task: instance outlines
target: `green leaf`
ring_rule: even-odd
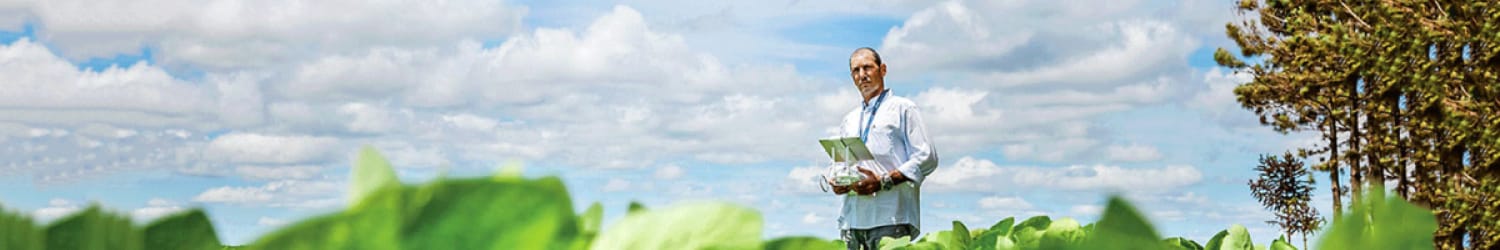
[[[443,192],[434,194],[413,218],[409,218],[402,228],[404,239],[399,243],[406,249],[556,249],[577,247],[577,237],[582,226],[573,213],[573,208],[566,189],[556,176],[528,181],[516,179],[504,180],[482,179],[449,180],[441,183]],[[520,208],[516,204],[526,204]]]
[[[631,201],[628,206],[627,214],[628,213],[632,213],[642,212],[646,211],[646,207],[642,204],[637,201]]]
[[[832,241],[810,236],[794,236],[792,237],[785,237],[773,239],[765,243],[764,249],[769,250],[818,250],[822,249],[831,250],[841,250],[846,248],[842,241],[836,240]]]
[[[1251,250],[1254,246],[1247,230],[1244,226],[1234,223],[1231,227],[1216,234],[1208,243],[1204,248],[1208,250]]]
[[[266,234],[253,243],[245,247],[249,249],[284,250],[317,249],[353,249],[349,245],[353,237],[342,213],[336,213],[307,219]]]
[[[993,232],[998,231],[1002,235],[1008,235],[1010,231],[1013,226],[1015,219],[1014,217],[1008,217],[1001,220],[991,226],[987,231]]]
[[[1431,211],[1411,204],[1397,197],[1386,197],[1382,189],[1375,188],[1365,194],[1357,204],[1351,204],[1351,211],[1342,213],[1332,226],[1326,232],[1318,245],[1318,249],[1433,249],[1433,233],[1437,228],[1435,217]]]
[[[603,213],[603,208],[601,203],[595,202],[579,216],[580,228],[583,233],[598,233],[601,229]]]
[[[125,216],[103,211],[98,204],[92,204],[84,210],[58,220],[46,229],[46,248],[50,250],[106,250],[141,250],[143,238],[140,232],[134,229],[129,218]]]
[[[1145,220],[1135,208],[1122,198],[1116,195],[1110,198],[1099,222],[1095,223],[1095,229],[1084,245],[1086,249],[1162,249],[1160,238],[1150,223]]]
[[[725,203],[688,203],[650,211],[631,213],[613,225],[596,239],[590,249],[757,249],[761,248],[762,220],[761,215],[752,209]]]
[[[1011,240],[1015,242],[1018,247],[1022,249],[1036,249],[1040,247],[1040,240],[1042,235],[1051,222],[1050,218],[1046,216],[1034,216],[1014,226],[1010,233]]]
[[[398,187],[400,184],[389,162],[378,152],[372,146],[366,146],[361,149],[354,166],[352,170],[350,196],[349,194],[350,203],[354,204],[380,189],[391,187]]]
[[[1212,237],[1210,239],[1205,246],[1205,249],[1219,249],[1223,242],[1224,238],[1228,236],[1228,230],[1222,230],[1217,233]]]
[[[1175,247],[1175,249],[1188,250],[1202,250],[1205,248],[1195,241],[1181,237],[1171,237],[1162,241],[1170,247]]]
[[[194,209],[177,213],[160,218],[146,226],[144,230],[145,236],[145,249],[160,249],[164,250],[185,249],[218,249],[223,247],[209,219],[201,209]]]
[[[879,249],[882,250],[907,249],[910,248],[913,244],[911,241],[911,237],[907,236],[897,238],[885,237],[879,241]]]
[[[1013,231],[1017,230],[1021,228],[1032,228],[1038,231],[1044,230],[1050,225],[1051,221],[1050,217],[1046,216],[1035,216],[1025,220],[1018,224],[1016,224],[1012,230]]]
[[[965,225],[960,221],[955,220],[952,223],[953,228],[951,233],[945,238],[941,245],[948,249],[969,249],[972,242],[969,231]]]
[[[593,202],[583,213],[578,216],[578,226],[580,235],[573,245],[570,249],[581,250],[589,247],[602,229],[603,205],[599,202]]]
[[[1070,218],[1063,218],[1055,221],[1052,221],[1043,234],[1040,244],[1040,249],[1069,249],[1075,247],[1084,241],[1085,235],[1078,222]]]
[[[37,227],[33,220],[25,215],[18,213],[14,213],[0,206],[0,249],[31,250],[39,250],[44,249],[45,235],[41,228]]]
[[[1285,237],[1279,237],[1278,239],[1274,240],[1270,246],[1269,245],[1269,250],[1298,250],[1292,245],[1286,241]]]

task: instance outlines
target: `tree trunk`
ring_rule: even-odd
[[[1359,113],[1363,113],[1360,107],[1357,92],[1359,79],[1351,75],[1346,82],[1349,105],[1346,113],[1348,121],[1350,134],[1348,138],[1349,143],[1349,147],[1345,154],[1349,169],[1351,194],[1351,202],[1357,204],[1361,199],[1363,192],[1364,177],[1365,169],[1361,166],[1359,154],[1364,151],[1360,146],[1360,140],[1361,138],[1360,129]]]
[[[1336,223],[1342,213],[1342,206],[1341,197],[1342,191],[1339,179],[1340,171],[1338,155],[1338,145],[1339,145],[1335,122],[1330,121],[1328,125],[1328,131],[1326,134],[1329,141],[1329,155],[1328,162],[1330,165],[1328,170],[1329,174],[1332,195],[1333,217]]]

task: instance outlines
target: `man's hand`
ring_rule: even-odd
[[[880,178],[871,171],[863,168],[857,168],[865,177],[858,182],[852,185],[853,191],[861,195],[870,195],[880,190],[881,188]]]
[[[830,180],[825,180],[832,188],[833,192],[837,195],[842,195],[850,191],[850,188],[847,186],[841,186],[834,182]]]

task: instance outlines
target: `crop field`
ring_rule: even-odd
[[[761,239],[763,220],[758,210],[719,202],[688,202],[655,209],[632,204],[624,218],[606,228],[602,226],[603,207],[595,202],[579,215],[565,185],[556,177],[529,179],[504,171],[491,177],[437,180],[416,185],[399,183],[388,161],[368,147],[359,156],[352,173],[355,202],[341,211],[292,223],[243,246],[223,246],[203,210],[191,210],[164,217],[142,227],[132,226],[130,218],[96,205],[41,227],[24,214],[8,212],[0,216],[0,248],[17,250],[50,249],[522,249],[845,249],[842,241],[807,236]],[[927,233],[916,240],[885,238],[880,245],[887,249],[1299,249],[1284,239],[1252,239],[1244,226],[1231,225],[1208,240],[1164,237],[1127,200],[1111,196],[1098,222],[1084,224],[1073,219],[1043,216],[998,219],[991,226],[973,227],[954,221],[951,229]],[[1395,198],[1365,199],[1335,222],[1313,246],[1318,249],[1431,249],[1436,222],[1430,212]]]

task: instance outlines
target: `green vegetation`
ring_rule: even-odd
[[[763,219],[758,211],[732,204],[707,202],[684,203],[653,210],[634,203],[625,217],[607,228],[602,228],[603,207],[595,202],[581,214],[573,214],[573,204],[563,183],[556,177],[525,179],[511,172],[491,177],[440,180],[420,185],[404,185],[397,182],[388,162],[371,148],[362,151],[353,170],[354,201],[343,211],[307,219],[272,232],[245,246],[222,246],[205,214],[196,209],[164,217],[142,227],[133,227],[128,218],[95,205],[40,228],[24,215],[0,212],[0,245],[7,249],[287,249],[747,249],[844,249],[842,241],[804,236],[761,239]],[[950,229],[928,233],[917,240],[883,238],[881,249],[1232,249],[1296,249],[1284,239],[1276,239],[1267,247],[1255,246],[1244,226],[1233,225],[1202,244],[1186,238],[1161,238],[1150,223],[1129,203],[1118,197],[1112,197],[1098,222],[1083,225],[1071,218],[1030,217],[1017,223],[1015,218],[1003,218],[989,227],[971,229],[956,220]],[[1396,198],[1363,200],[1325,233],[1320,249],[1431,249],[1436,222],[1430,212]],[[1368,197],[1385,197],[1377,192]]]
[[[1313,132],[1321,135],[1320,145],[1297,149],[1298,156],[1306,158],[1314,170],[1326,174],[1335,219],[1342,210],[1345,195],[1352,204],[1364,203],[1362,190],[1383,190],[1389,182],[1397,196],[1434,211],[1439,225],[1434,234],[1438,249],[1500,249],[1500,209],[1500,175],[1500,85],[1500,1],[1434,0],[1349,1],[1340,0],[1239,0],[1239,20],[1226,25],[1226,35],[1236,43],[1232,48],[1221,48],[1213,55],[1217,63],[1254,79],[1233,89],[1239,103],[1259,116],[1261,123],[1279,132]]]

